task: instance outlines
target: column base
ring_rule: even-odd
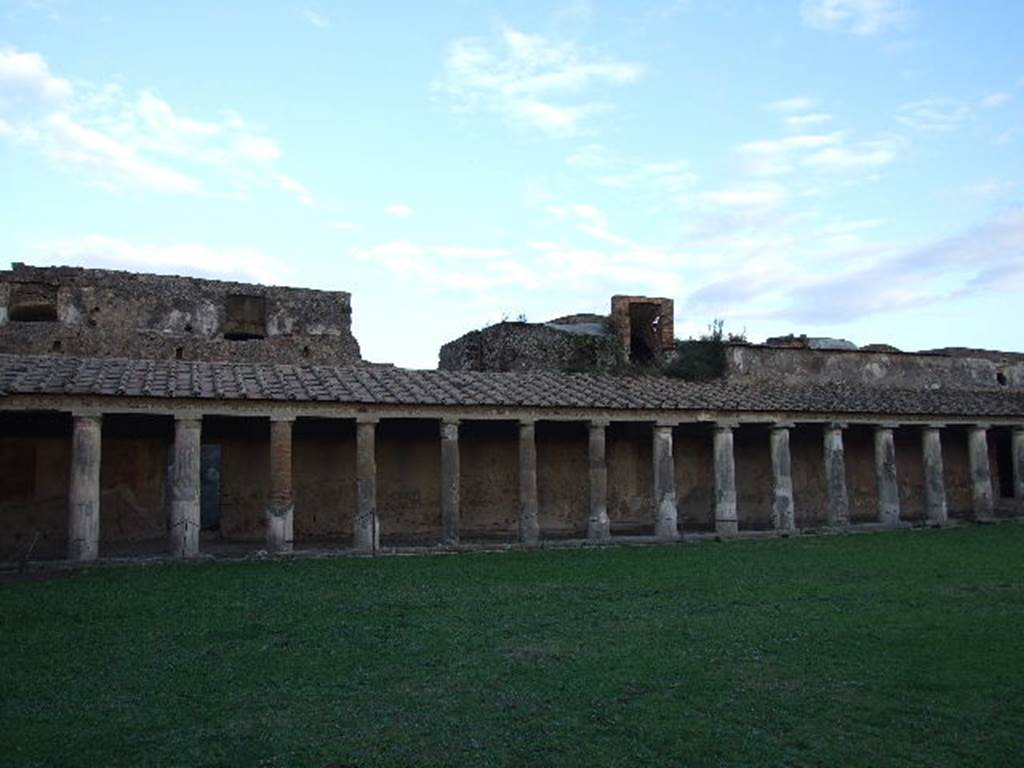
[[[739,533],[738,521],[734,520],[716,520],[715,525],[715,533],[719,535],[734,535]]]

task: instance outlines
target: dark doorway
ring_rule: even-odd
[[[634,302],[629,305],[630,325],[630,361],[636,364],[649,365],[657,361],[660,355],[660,339],[658,331],[658,326],[660,318],[660,306],[652,302]]]
[[[201,454],[201,530],[219,530],[221,518],[221,470],[222,446],[217,444],[203,444]]]

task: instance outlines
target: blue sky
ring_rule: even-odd
[[[955,345],[1024,350],[1020,306],[1024,289],[1024,2],[949,3],[920,0],[698,0],[640,3],[576,2],[157,3],[14,0],[0,5],[0,259],[39,264],[64,263],[279,283],[353,292],[354,330],[368,360],[433,368],[441,343],[506,316],[542,320],[573,312],[606,310],[614,292],[675,297],[677,334],[699,334],[715,316],[755,341],[787,332],[827,335],[916,349]]]

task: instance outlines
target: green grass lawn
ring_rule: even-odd
[[[62,578],[0,586],[0,765],[15,766],[644,765],[1003,766],[1024,764],[1024,524],[975,528],[732,543],[380,558],[154,565],[90,570]]]

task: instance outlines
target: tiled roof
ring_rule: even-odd
[[[782,385],[724,380],[696,384],[658,376],[619,376],[541,372],[533,373],[464,372],[417,370],[371,365],[340,367],[37,356],[0,354],[0,395],[72,395],[341,403],[346,404],[427,406],[484,406],[576,409],[789,412],[984,417],[1024,417],[1024,390],[913,390],[834,384]]]

